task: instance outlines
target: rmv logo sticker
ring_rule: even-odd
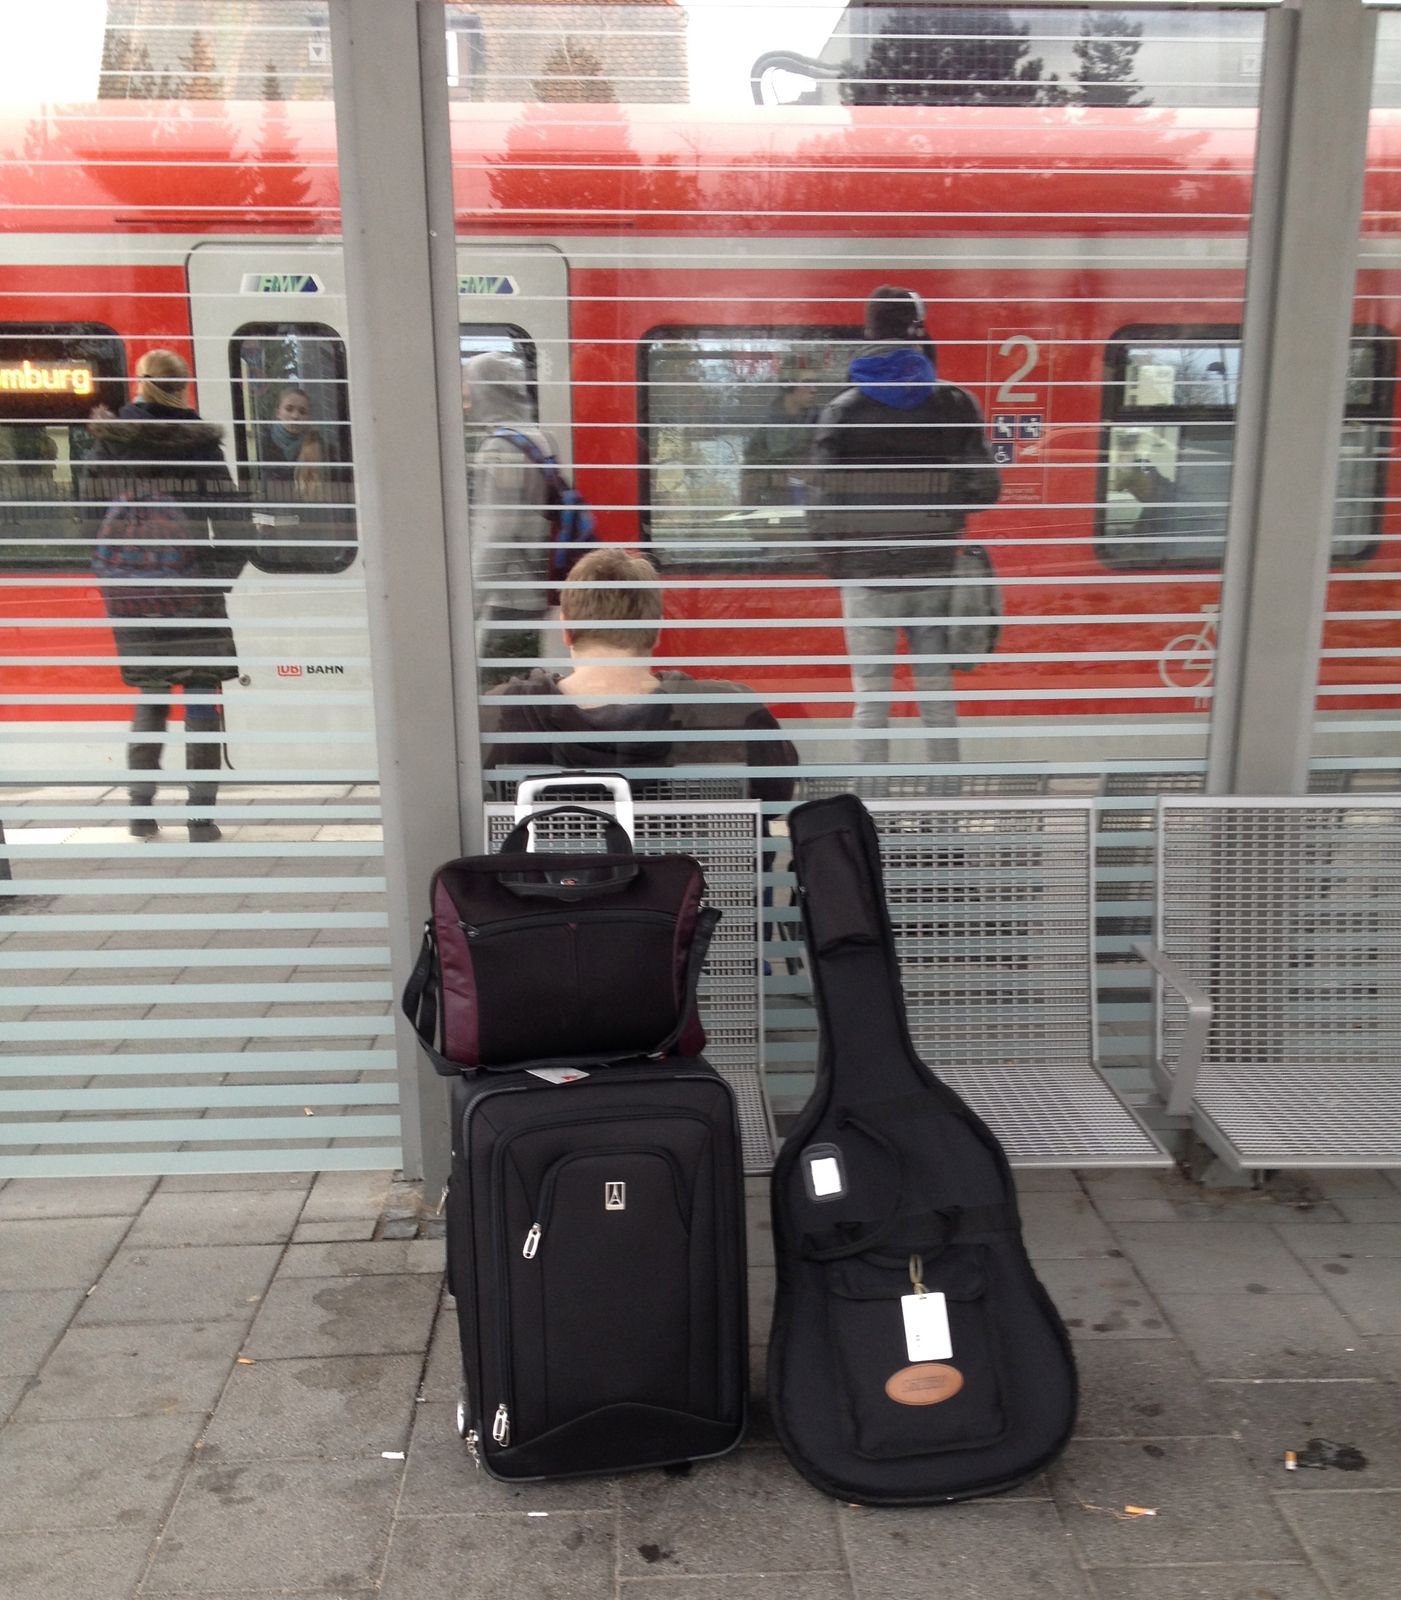
[[[458,275],[458,296],[515,295],[518,291],[517,281],[508,275],[490,274]]]
[[[319,294],[325,292],[324,282],[314,273],[247,273],[242,276],[240,293],[245,294],[270,294],[279,295],[302,294]]]

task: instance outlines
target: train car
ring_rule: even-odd
[[[1036,766],[1060,737],[1068,769],[1099,770],[1121,746],[1197,760],[1203,744],[1233,447],[1255,122],[1249,112],[990,107],[792,108],[715,113],[668,106],[454,105],[461,351],[512,350],[527,364],[539,411],[609,539],[650,544],[668,580],[662,660],[753,685],[813,757],[852,711],[839,599],[806,538],[801,473],[757,478],[748,456],[779,392],[799,381],[815,405],[840,389],[873,285],[906,283],[926,297],[941,373],[978,398],[1005,482],[1000,504],[974,518],[972,536],[991,553],[1002,597],[997,650],[954,676],[965,763]],[[0,546],[3,767],[13,780],[121,765],[129,709],[74,496],[93,394],[118,403],[143,350],[167,344],[190,359],[202,415],[225,426],[229,459],[252,506],[254,557],[229,598],[241,673],[224,693],[230,762],[247,779],[363,779],[373,772],[372,687],[359,550],[333,127],[326,105],[124,105],[21,113],[8,127],[7,232],[0,244],[0,439],[7,464]],[[1393,243],[1371,237],[1359,279],[1343,445],[1323,692],[1328,709],[1389,706],[1388,621],[1400,602],[1390,463],[1396,365]],[[313,489],[276,474],[269,437],[281,394],[303,390],[324,452]],[[1391,118],[1376,117],[1368,213],[1395,210]]]

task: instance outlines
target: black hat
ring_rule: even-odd
[[[911,342],[928,340],[928,333],[925,324],[925,307],[922,299],[914,290],[888,285],[882,285],[874,290],[867,303],[865,315],[864,334],[868,340]]]

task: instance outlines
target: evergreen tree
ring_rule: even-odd
[[[533,87],[536,100],[548,103],[613,103],[617,98],[611,83],[605,75],[602,59],[592,50],[570,37],[564,37],[544,61],[541,76],[534,81]]]
[[[181,62],[188,76],[186,97],[194,100],[223,100],[223,82],[216,74],[217,64],[212,44],[201,31],[196,30],[190,35],[189,54]]]
[[[1141,93],[1143,87],[1135,79],[1136,57],[1141,46],[1143,23],[1130,20],[1125,14],[1089,11],[1083,18],[1079,37],[1072,48],[1080,64],[1073,75],[1080,103],[1091,106],[1147,106],[1153,102]]]
[[[1063,104],[1068,97],[1054,75],[1044,78],[1044,60],[1030,55],[1029,24],[1018,24],[1010,13],[979,8],[941,8],[934,10],[900,9],[872,43],[864,62],[852,68],[842,86],[844,102],[853,105],[963,105],[996,104],[1048,105]]]
[[[130,80],[133,52],[133,41],[129,32],[118,29],[108,29],[104,36],[98,91],[98,99],[125,99],[130,97]]]

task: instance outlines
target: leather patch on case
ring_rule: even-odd
[[[959,1392],[964,1384],[964,1377],[960,1369],[944,1363],[919,1363],[902,1368],[891,1376],[885,1384],[885,1392],[890,1399],[904,1405],[932,1405],[947,1400]]]

